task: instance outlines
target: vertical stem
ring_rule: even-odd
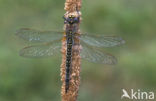
[[[70,75],[70,80],[69,89],[67,93],[65,93],[65,82],[66,66],[66,41],[64,38],[62,41],[62,56],[61,73],[61,78],[62,84],[61,91],[62,101],[76,101],[77,99],[79,89],[80,81],[80,64],[81,66],[80,57],[81,59],[80,55],[80,51],[81,47],[80,44],[80,40],[78,39],[73,39],[75,40],[74,43],[72,50],[72,63],[71,65],[72,69]],[[77,17],[78,15],[76,15],[78,13],[76,12],[80,12],[81,4],[81,0],[66,0],[65,4],[65,8],[64,9],[70,14],[75,14]],[[77,33],[80,33],[78,29]],[[78,23],[78,27],[79,29],[79,25]]]

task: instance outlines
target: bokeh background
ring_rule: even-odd
[[[104,48],[104,50],[116,56],[118,60],[118,64],[113,66],[92,63],[82,60],[81,77],[81,84],[79,94],[78,101],[127,101],[127,99],[121,99],[122,91],[123,88],[130,92],[130,89],[145,91],[149,92],[152,91],[156,93],[156,31],[156,0],[91,0],[82,0],[82,15],[83,19],[81,25],[81,30],[92,34],[97,33],[108,35],[117,35],[122,37],[126,40],[126,44],[122,45],[118,47],[110,48]],[[61,101],[60,92],[61,83],[60,78],[60,74],[61,54],[59,54],[50,58],[36,59],[30,59],[21,57],[17,54],[19,50],[27,44],[22,42],[14,35],[17,29],[25,27],[40,29],[42,30],[61,29],[63,28],[63,21],[62,17],[65,12],[63,8],[64,8],[64,1],[60,0],[0,0],[0,101]]]

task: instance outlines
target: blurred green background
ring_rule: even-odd
[[[152,91],[156,93],[156,34],[156,0],[92,0],[94,1],[86,0],[82,0],[82,16],[81,31],[95,34],[93,33],[99,33],[107,35],[118,35],[122,37],[126,40],[126,44],[116,47],[103,49],[116,56],[118,60],[118,64],[113,66],[99,64],[95,64],[82,60],[81,77],[81,84],[78,99],[78,101],[121,101],[122,87],[128,91],[131,89],[145,91]],[[54,56],[50,58],[36,59],[30,59],[21,57],[17,54],[19,50],[26,45],[24,42],[22,42],[14,35],[17,29],[25,27],[34,28],[43,30],[58,29],[63,29],[63,21],[62,17],[65,12],[63,8],[64,8],[64,1],[60,0],[0,0],[0,101],[61,101],[60,93],[61,83],[60,78],[60,74],[61,54]],[[122,101],[127,101],[124,98]]]

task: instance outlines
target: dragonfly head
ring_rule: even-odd
[[[71,24],[78,23],[79,23],[79,20],[80,18],[73,15],[68,15],[66,18],[64,15],[63,19],[64,17],[65,23]]]

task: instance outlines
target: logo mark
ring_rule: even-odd
[[[122,89],[123,93],[123,96],[122,94],[121,98],[122,100],[125,96],[125,98],[129,98],[130,100],[130,97],[125,89]]]
[[[145,100],[143,99],[147,100],[151,100],[154,99],[154,95],[155,97],[154,92],[144,92],[139,89],[136,91],[132,89],[131,89],[129,94],[125,89],[122,89],[122,93],[123,93],[121,97],[121,99],[126,98],[130,99],[134,100],[132,99]]]

